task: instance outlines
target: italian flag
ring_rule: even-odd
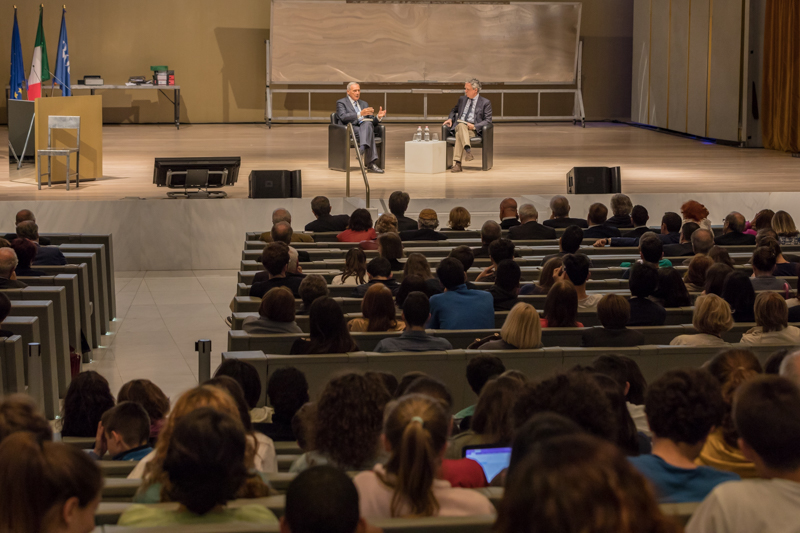
[[[50,73],[43,27],[43,9],[41,6],[37,33],[33,55],[33,60],[28,81],[27,95],[29,100],[34,100],[42,96],[42,83],[50,79]]]

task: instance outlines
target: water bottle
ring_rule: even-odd
[[[430,140],[430,131],[428,126],[426,126],[424,132],[424,141],[429,142]]]
[[[418,142],[422,140],[422,130],[421,126],[419,126],[417,131],[414,136],[413,141]]]

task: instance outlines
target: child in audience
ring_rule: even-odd
[[[353,318],[347,324],[348,330],[352,332],[374,332],[401,331],[405,329],[406,325],[402,320],[397,320],[396,316],[397,312],[391,290],[381,284],[376,284],[369,288],[365,294],[361,304],[362,318]]]
[[[721,422],[726,409],[718,382],[705,370],[687,369],[669,371],[653,382],[648,389],[645,405],[648,421],[653,434],[652,454],[630,458],[633,465],[653,483],[660,503],[675,503],[701,501],[717,485],[726,481],[739,480],[739,475],[695,464],[711,430]]]
[[[758,476],[762,479],[722,484],[716,487],[694,512],[686,528],[687,533],[703,533],[711,531],[718,533],[782,532],[796,531],[798,526],[798,509],[800,505],[800,398],[800,391],[797,386],[785,378],[770,376],[756,378],[742,385],[735,395],[733,419],[740,436],[739,442],[743,453],[755,466]]]
[[[292,428],[292,420],[301,407],[309,401],[308,383],[303,372],[294,367],[285,367],[272,370],[267,386],[267,395],[274,410],[270,423],[254,424],[255,429],[263,433],[274,441],[295,441],[296,438]]]
[[[137,379],[125,383],[120,389],[117,396],[117,402],[130,401],[138,403],[143,406],[149,417],[150,421],[150,444],[154,445],[159,434],[165,423],[167,415],[170,409],[170,401],[159,387],[149,380],[145,379]]]
[[[669,345],[696,346],[722,346],[726,344],[721,335],[733,327],[733,320],[730,307],[725,300],[713,294],[698,296],[695,305],[692,324],[699,333],[676,336]]]
[[[342,274],[333,278],[331,285],[336,285],[355,286],[367,283],[367,273],[366,266],[367,260],[365,252],[358,248],[351,248],[345,255],[345,266]]]
[[[480,350],[501,350],[534,349],[542,347],[541,336],[541,319],[536,309],[529,303],[519,302],[510,311],[501,329],[500,339],[490,341],[480,346]]]
[[[333,298],[325,297],[316,299],[310,308],[309,319],[310,338],[301,338],[296,340],[291,347],[290,353],[294,355],[340,353],[351,352],[360,350],[350,335],[340,306]]]
[[[103,413],[114,406],[115,402],[110,390],[108,382],[103,376],[92,370],[82,372],[72,379],[64,399],[61,423],[61,437],[96,437],[97,428]]]
[[[118,525],[147,527],[173,525],[236,522],[277,523],[276,516],[262,505],[245,505],[234,509],[225,507],[228,501],[234,499],[248,476],[245,460],[247,441],[244,428],[236,416],[210,408],[204,407],[187,414],[173,428],[169,446],[165,451],[162,467],[165,480],[165,491],[171,499],[182,504],[178,510],[172,510],[150,506],[134,505],[123,512],[118,521]]]
[[[36,532],[90,533],[95,530],[95,513],[99,503],[103,480],[100,470],[91,458],[79,448],[65,444],[39,440],[35,434],[19,431],[0,442],[0,532]]]
[[[316,405],[316,414],[314,428],[314,450],[301,455],[291,467],[290,472],[300,472],[312,466],[327,464],[346,470],[360,470],[372,468],[380,459],[378,439],[380,435],[384,407],[390,398],[384,386],[360,374],[350,373],[331,379],[325,387]]]
[[[138,461],[150,453],[153,448],[149,445],[150,431],[150,420],[145,409],[138,403],[127,401],[123,401],[104,413],[98,425],[94,449],[89,453],[93,458],[100,461],[108,451],[113,461]]]
[[[413,516],[464,516],[489,515],[495,512],[494,508],[486,497],[472,490],[452,487],[448,481],[435,479],[440,466],[447,442],[450,420],[441,402],[422,394],[412,394],[399,399],[388,411],[384,425],[383,444],[390,457],[386,463],[377,465],[372,471],[359,473],[353,480],[359,493],[361,516],[368,519]]]
[[[273,414],[273,409],[269,407],[257,407],[262,391],[262,383],[257,369],[251,364],[245,361],[234,359],[224,359],[214,374],[215,377],[224,376],[232,377],[241,387],[244,397],[249,409],[250,419],[253,424],[263,422],[269,422]]]
[[[476,356],[469,360],[466,367],[466,377],[469,385],[475,395],[479,397],[482,390],[486,383],[491,379],[501,375],[506,369],[501,359],[495,356],[486,354],[482,354]],[[469,429],[469,422],[464,424],[465,419],[472,417],[475,411],[476,405],[472,405],[463,409],[454,416],[456,425],[460,425],[462,431]]]
[[[788,309],[785,300],[781,294],[773,292],[764,292],[757,296],[754,309],[757,326],[744,333],[740,342],[744,344],[783,344],[800,345],[800,329],[794,326],[788,326]]]
[[[7,396],[0,404],[0,442],[14,433],[24,431],[33,434],[39,441],[52,440],[52,430],[48,422],[40,412],[30,396],[20,393]]]

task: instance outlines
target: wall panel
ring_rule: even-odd
[[[739,113],[731,113],[732,109],[739,110],[740,104],[742,27],[742,8],[743,0],[713,0],[710,62],[708,128],[708,135],[713,138],[738,139]]]
[[[651,6],[652,0],[635,0],[634,7],[633,46],[631,111],[631,121],[647,124],[648,116],[649,77],[650,57],[650,28]]]
[[[706,124],[708,89],[709,27],[710,0],[692,0],[691,5],[689,41],[688,80],[688,121],[686,133],[699,136],[707,136]]]
[[[670,33],[669,16],[671,0],[652,0],[652,8],[650,24],[651,32],[650,46],[649,107],[649,116],[648,123],[661,128],[667,128],[668,105],[669,69],[669,53]]]
[[[687,128],[687,100],[689,35],[690,27],[689,21],[691,0],[672,0],[670,17],[669,86],[669,101],[668,128],[677,131],[685,132]]]

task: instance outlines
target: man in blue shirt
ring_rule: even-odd
[[[94,449],[89,451],[90,455],[97,460],[102,459],[107,451],[113,461],[127,461],[140,460],[150,453],[152,449],[149,444],[150,432],[150,419],[142,405],[136,402],[124,401],[104,413],[99,424]]]
[[[407,325],[400,337],[382,339],[375,347],[374,352],[395,352],[408,351],[412,352],[427,351],[440,351],[453,349],[451,343],[446,339],[433,336],[425,333],[425,324],[430,317],[430,303],[426,294],[419,291],[413,291],[407,296],[403,308],[403,319]]]
[[[698,457],[711,430],[722,421],[725,410],[719,383],[706,371],[698,369],[668,371],[649,386],[645,399],[645,410],[649,426],[653,434],[652,454],[634,457],[629,460],[654,485],[660,503],[700,502],[720,483],[741,479],[738,475],[695,464],[694,460]]]
[[[437,276],[445,289],[444,293],[432,296],[430,300],[430,309],[431,317],[428,324],[429,329],[459,330],[464,329],[495,329],[493,296],[488,292],[468,289],[466,285],[467,275],[461,262],[456,259],[448,257],[442,260],[437,270]]]

